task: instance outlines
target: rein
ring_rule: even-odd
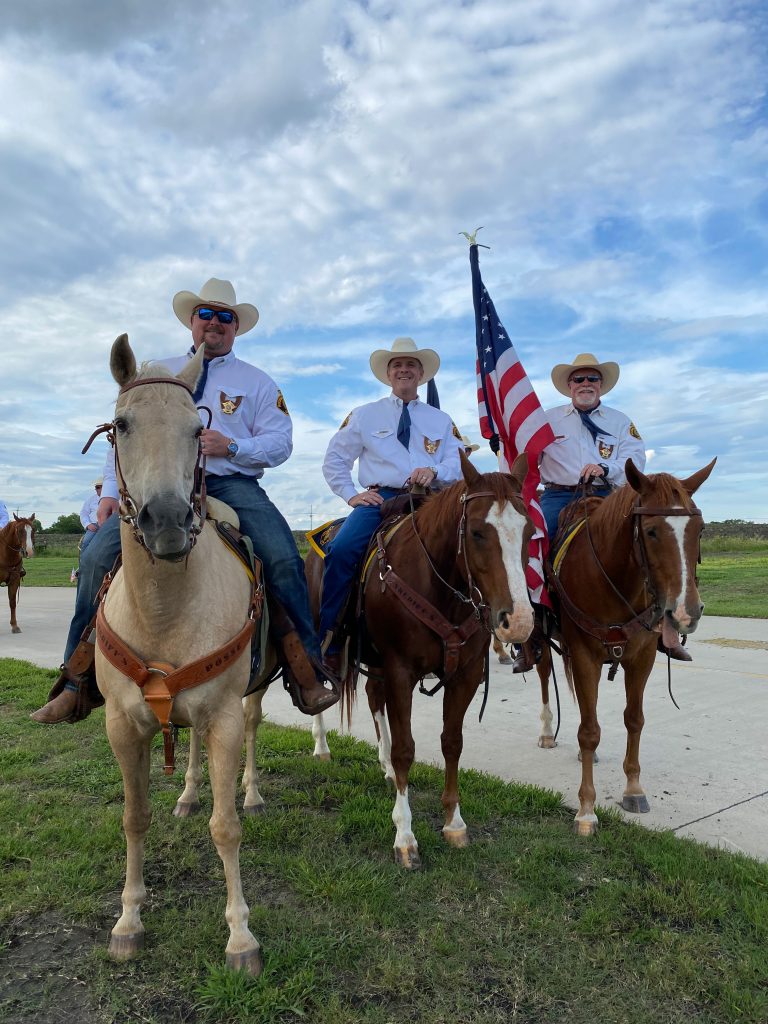
[[[439,573],[424,544],[413,516],[411,526],[432,572],[451,592],[461,603],[472,605],[472,612],[458,625],[451,622],[432,604],[414,589],[388,563],[382,530],[376,531],[376,547],[382,591],[389,588],[411,614],[425,625],[443,641],[443,673],[440,686],[457,671],[461,649],[472,636],[481,628],[491,632],[488,607],[472,579],[466,552],[466,519],[467,503],[474,498],[495,497],[492,491],[480,491],[469,493],[464,491],[459,499],[461,506],[456,557],[463,551],[469,595],[464,594],[455,588]],[[472,597],[472,590],[477,594],[479,602]]]

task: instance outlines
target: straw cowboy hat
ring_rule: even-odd
[[[568,385],[568,379],[573,372],[579,370],[596,369],[602,376],[602,382],[601,394],[605,395],[614,387],[618,380],[620,372],[618,364],[614,362],[600,363],[592,353],[582,353],[577,355],[571,364],[559,364],[554,367],[551,373],[551,378],[554,385],[560,393],[570,398],[570,391]]]
[[[94,488],[99,486],[103,486],[103,478],[100,476],[94,480],[92,485]]]
[[[256,307],[247,303],[237,304],[234,288],[230,281],[211,278],[202,287],[199,295],[189,291],[179,291],[174,297],[172,303],[174,312],[185,327],[191,328],[192,315],[197,306],[208,306],[231,310],[237,315],[238,325],[236,335],[245,334],[255,326],[259,318],[259,313]]]
[[[469,438],[465,435],[461,435],[461,442],[467,454],[471,454],[478,450],[480,446],[478,443],[471,442]]]
[[[409,357],[417,359],[421,363],[424,373],[421,383],[426,383],[434,377],[438,371],[440,364],[440,359],[437,353],[431,349],[418,349],[413,339],[409,337],[400,337],[395,339],[391,349],[387,350],[382,349],[374,351],[370,358],[370,367],[375,377],[383,383],[388,385],[392,382],[387,379],[387,370],[390,360],[399,357]]]

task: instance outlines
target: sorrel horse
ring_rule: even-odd
[[[532,526],[519,492],[528,466],[524,455],[514,466],[512,475],[481,474],[462,456],[463,480],[430,497],[392,533],[379,534],[378,551],[363,582],[363,605],[366,637],[362,660],[368,665],[367,695],[376,730],[381,767],[397,788],[392,818],[395,825],[395,859],[405,868],[419,868],[420,862],[408,798],[408,776],[415,754],[411,717],[414,686],[427,675],[436,674],[443,683],[443,730],[441,741],[445,764],[443,836],[457,848],[468,844],[468,831],[459,809],[458,766],[463,744],[462,729],[466,711],[481,682],[492,630],[505,642],[526,640],[534,623],[524,572]],[[319,557],[312,553],[307,558],[307,574],[316,607],[321,569]],[[356,673],[349,672],[345,677],[343,699],[348,712],[355,695]]]
[[[110,954],[114,959],[130,959],[143,945],[144,928],[139,913],[147,895],[143,879],[144,840],[151,818],[148,795],[151,738],[162,728],[154,708],[160,706],[175,724],[192,727],[207,746],[214,805],[209,829],[224,867],[227,888],[226,919],[229,926],[226,965],[258,975],[262,969],[259,944],[248,928],[248,908],[243,897],[239,863],[241,829],[235,808],[236,777],[245,730],[241,698],[248,682],[253,588],[212,526],[204,529],[199,490],[195,497],[201,422],[190,393],[201,371],[203,347],[176,378],[158,366],[137,368],[126,334],[113,344],[110,366],[120,389],[113,425],[116,465],[121,491],[121,536],[123,563],[100,606],[97,628],[96,669],[99,687],[105,699],[107,734],[123,775],[125,799],[123,822],[127,846],[127,868],[122,900],[123,912],[111,933]]]
[[[647,812],[650,806],[640,783],[639,745],[643,723],[643,693],[655,659],[660,628],[665,646],[674,647],[678,633],[691,634],[697,627],[703,608],[697,587],[696,571],[703,520],[691,497],[711,473],[716,460],[683,481],[664,473],[646,476],[627,459],[626,474],[628,483],[604,499],[592,498],[573,506],[572,522],[586,513],[586,522],[573,537],[557,572],[550,574],[550,591],[559,598],[560,624],[566,675],[579,703],[581,721],[578,733],[581,763],[579,806],[573,827],[581,835],[592,835],[597,827],[593,765],[601,735],[596,710],[602,665],[607,662],[623,667],[626,698],[624,721],[628,736],[623,768],[627,780],[621,806],[631,813]],[[544,729],[538,745],[553,746],[548,698],[551,656],[547,647],[537,668],[542,687]]]
[[[20,633],[22,629],[18,626],[16,614],[17,597],[22,578],[25,574],[23,567],[23,557],[34,557],[34,547],[35,514],[28,518],[19,517],[14,512],[14,519],[0,530],[0,585],[7,585],[10,610],[10,623],[12,634]]]

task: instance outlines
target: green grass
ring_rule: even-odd
[[[764,542],[747,542],[737,550],[702,550],[702,563],[699,567],[699,590],[706,609],[704,614],[756,618],[768,618],[768,545]],[[754,543],[756,547],[748,546]]]
[[[259,736],[260,786],[268,807],[262,816],[244,820],[241,865],[252,930],[264,947],[265,972],[258,980],[224,971],[224,881],[204,815],[183,822],[170,816],[182,779],[160,774],[160,746],[154,747],[151,786],[154,821],[147,840],[146,950],[131,964],[112,964],[104,951],[118,908],[124,870],[121,779],[105,737],[102,710],[75,727],[40,728],[27,715],[44,697],[53,674],[13,660],[0,662],[0,948],[0,1020],[15,1022],[75,1020],[84,1024],[236,1024],[388,1024],[395,1021],[495,1024],[507,1021],[650,1024],[763,1024],[768,1017],[768,865],[623,823],[614,812],[600,812],[601,830],[591,841],[577,838],[558,794],[468,771],[461,774],[462,808],[473,842],[465,851],[448,848],[440,836],[442,774],[432,767],[414,767],[410,797],[424,866],[420,873],[406,874],[391,861],[393,793],[383,779],[372,747],[331,733],[332,763],[315,762],[309,732],[264,725]],[[203,809],[210,813],[210,790],[205,786]]]

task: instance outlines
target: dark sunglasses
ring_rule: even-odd
[[[220,323],[228,325],[232,323],[237,318],[233,312],[224,310],[217,310],[205,307],[195,310],[196,315],[203,321],[211,321],[215,315]]]
[[[580,385],[586,381],[593,383],[601,382],[603,378],[599,375],[591,374],[589,375],[575,375],[570,378],[570,381]]]

